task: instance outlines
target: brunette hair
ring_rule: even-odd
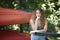
[[[45,15],[42,9],[40,8],[36,8],[33,12],[32,17],[31,17],[34,21],[35,23],[36,15],[36,10],[40,10],[40,15],[41,13],[40,20],[40,25],[43,26],[45,25]]]

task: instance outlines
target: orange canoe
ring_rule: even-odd
[[[31,12],[27,12],[22,10],[17,10],[5,8],[0,8],[0,26],[7,25],[18,24],[22,24],[29,23],[29,21],[31,17],[32,13]]]

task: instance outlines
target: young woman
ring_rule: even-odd
[[[46,20],[44,13],[43,12],[40,8],[36,8],[38,9],[34,10],[33,14],[30,20],[30,25],[32,30],[30,32],[31,36],[31,40],[45,40],[46,37],[44,36],[35,35],[34,33],[37,32],[42,32],[43,33],[47,31],[47,27],[48,23],[47,18]]]

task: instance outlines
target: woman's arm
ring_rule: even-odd
[[[35,30],[34,26],[35,26],[33,21],[34,20],[30,19],[30,26],[32,30]]]
[[[30,23],[32,30],[36,30],[38,26],[38,19],[35,20],[35,24],[34,22],[31,18]]]
[[[48,27],[48,22],[49,21],[45,20],[45,24],[43,29],[39,30],[34,31],[36,32],[46,32]]]
[[[38,24],[38,19],[40,18],[36,18],[35,23],[34,22],[31,18],[30,22],[31,28],[34,30],[29,33],[35,33],[35,30],[37,30]]]

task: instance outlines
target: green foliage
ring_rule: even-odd
[[[50,32],[54,32],[55,33],[59,30],[55,30],[58,28],[56,28],[57,26],[60,30],[60,0],[0,0],[0,7],[9,8],[15,9],[19,9],[31,12],[37,7],[40,7],[44,12],[48,21],[48,31]],[[29,29],[29,25],[27,24],[18,24],[20,25],[16,25],[20,27],[21,28],[16,30],[28,31],[27,30]],[[7,30],[7,28],[9,29],[14,29],[11,24],[11,27],[8,27],[10,28],[6,27]],[[0,27],[0,28],[2,31],[4,27]],[[52,39],[51,38],[51,40],[52,40]]]

